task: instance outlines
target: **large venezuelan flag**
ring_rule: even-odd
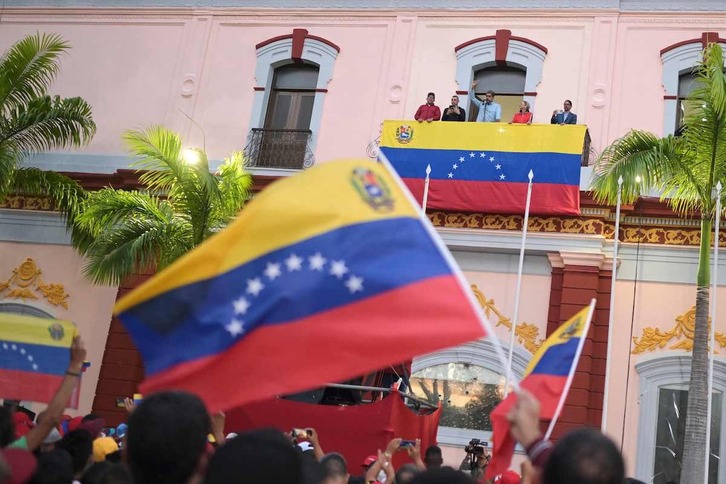
[[[530,213],[546,215],[580,215],[580,169],[586,127],[581,125],[528,125],[493,123],[465,123],[447,122],[419,123],[408,121],[385,121],[380,144],[381,149],[420,203],[423,197],[426,166],[432,165],[427,208],[513,214],[524,213],[529,171],[534,173]]]
[[[198,393],[211,409],[224,409],[276,395],[296,392],[350,377],[444,347],[483,337],[481,318],[467,287],[430,225],[384,165],[367,160],[329,162],[273,184],[260,193],[231,225],[118,302],[115,310],[133,338],[143,357],[147,376],[141,387],[142,393],[175,388]]]
[[[4,313],[0,313],[0,397],[4,398],[48,403],[58,389],[70,362],[70,347],[77,331],[75,326],[71,322]],[[76,396],[71,403],[72,408],[77,407],[77,389]]]
[[[587,335],[594,307],[594,301],[560,326],[555,332],[550,335],[530,361],[520,386],[533,394],[541,403],[540,419],[545,420],[556,418],[567,395],[581,351]],[[509,431],[510,426],[506,415],[516,402],[517,394],[511,393],[490,413],[493,427],[493,454],[487,470],[487,478],[492,478],[508,469],[513,455],[516,443]]]

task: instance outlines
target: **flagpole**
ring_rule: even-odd
[[[718,283],[718,267],[719,245],[720,220],[721,216],[721,199],[722,185],[720,181],[716,184],[716,207],[714,245],[714,260],[712,273],[711,308],[710,340],[709,349],[708,395],[707,404],[706,434],[705,479],[708,481],[710,457],[711,417],[712,417],[712,402],[713,382],[716,320],[717,308],[716,294]]]
[[[618,260],[619,234],[621,203],[623,177],[621,176],[617,179],[618,186],[617,195],[613,249],[611,277],[608,330],[606,365],[603,400],[603,408],[601,424],[601,432],[605,434],[607,427],[607,420],[609,397],[609,382],[612,364],[612,343],[614,328],[617,270]]]
[[[506,361],[506,357],[502,347],[498,339],[495,335],[493,326],[485,314],[483,309],[476,300],[472,291],[464,291],[472,308],[480,314],[480,322],[485,333],[492,345],[496,356],[502,366],[506,368],[506,377],[515,391],[519,391],[519,383],[515,375],[511,372],[511,368],[505,367]],[[422,213],[420,217],[424,228],[436,244],[452,271],[460,281],[467,282],[463,273],[440,236],[427,217]],[[393,178],[397,183],[411,204],[415,206],[417,202],[397,173],[384,153],[378,148],[378,159],[387,169]]]
[[[425,171],[426,175],[424,185],[424,189],[422,207],[422,213],[425,214],[426,212],[428,198],[431,168],[429,163]]]
[[[514,350],[516,327],[518,320],[519,307],[525,250],[529,215],[533,181],[533,171],[530,169],[528,176],[529,181],[527,191],[525,211],[522,230],[523,232],[520,249],[518,270],[515,293],[513,316],[511,327],[507,367],[507,376],[505,377],[504,398],[509,394],[509,376],[512,372],[513,354]]]
[[[572,382],[581,354],[585,342],[587,337],[595,306],[596,301],[593,297],[590,304],[586,322],[586,326],[583,330],[582,336],[580,339],[575,356],[570,369],[564,389],[559,399],[557,407],[544,438],[545,440],[549,440],[557,420],[562,410]]]

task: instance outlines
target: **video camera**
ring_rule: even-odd
[[[471,439],[467,446],[464,449],[467,454],[471,454],[475,456],[480,457],[484,455],[485,449],[488,445],[488,443],[484,442],[479,439],[473,438],[475,439]]]

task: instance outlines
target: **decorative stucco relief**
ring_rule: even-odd
[[[517,325],[515,329],[515,335],[519,343],[523,345],[527,351],[533,354],[539,349],[543,341],[539,336],[539,329],[535,324],[523,322]],[[497,318],[497,322],[496,326],[505,326],[511,333],[512,324],[511,319],[503,314],[495,307],[495,303],[493,299],[488,299],[476,284],[472,284],[471,288],[477,300],[484,311],[487,318],[491,318],[491,313],[494,313]]]
[[[36,292],[40,292],[49,303],[68,309],[68,304],[67,300],[70,295],[66,292],[63,284],[55,283],[45,284],[41,277],[42,272],[33,259],[28,258],[12,271],[12,275],[5,281],[0,280],[0,295],[4,294],[5,299],[38,299]]]
[[[644,328],[640,338],[633,336],[633,345],[632,354],[639,354],[653,351],[664,348],[670,344],[667,349],[681,349],[685,351],[691,351],[693,346],[693,341],[695,325],[695,305],[691,309],[680,315],[675,318],[676,325],[669,330],[663,332],[660,328],[650,327]],[[726,348],[726,335],[717,331],[715,334],[715,341],[719,348]],[[709,330],[711,322],[709,317]]]

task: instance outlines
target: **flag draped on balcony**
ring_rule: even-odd
[[[418,355],[485,336],[480,317],[467,285],[436,233],[385,166],[368,160],[332,161],[270,185],[248,205],[231,225],[119,301],[115,309],[143,356],[147,378],[140,388],[144,394],[161,389],[182,389],[199,394],[211,409],[225,409],[280,394],[292,393],[355,376]]]
[[[511,125],[496,123],[417,123],[409,121],[385,121],[380,145],[382,150],[418,201],[422,201],[427,164],[432,166],[427,207],[431,209],[470,211],[491,213],[518,214],[524,212],[528,180],[527,175],[531,169],[534,174],[531,207],[531,213],[541,215],[579,215],[579,200],[580,170],[586,127],[579,125]]]

